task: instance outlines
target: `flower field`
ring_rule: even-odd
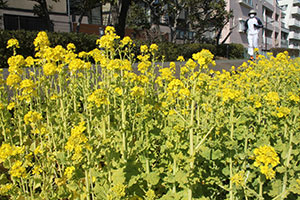
[[[113,200],[126,199],[132,200],[209,199],[231,200],[242,199],[277,199],[300,199],[300,167],[299,163],[300,151],[300,108],[300,58],[290,59],[287,53],[280,53],[276,58],[271,55],[267,57],[260,56],[256,62],[249,61],[231,72],[223,71],[222,73],[209,69],[214,65],[213,56],[208,50],[202,50],[186,61],[180,56],[177,60],[182,63],[179,69],[172,61],[168,67],[156,64],[160,60],[156,57],[157,45],[141,46],[141,55],[132,55],[133,43],[129,37],[120,40],[111,26],[105,30],[105,35],[98,40],[99,49],[77,53],[74,45],[50,47],[46,32],[40,32],[34,42],[36,52],[35,57],[24,57],[18,54],[19,42],[14,39],[9,40],[7,47],[13,49],[13,55],[8,59],[9,75],[6,80],[0,78],[0,130],[0,199],[11,199]],[[132,63],[138,63],[136,68]]]

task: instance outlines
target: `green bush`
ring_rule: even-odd
[[[288,52],[289,56],[294,57],[299,57],[300,55],[300,51],[299,49],[283,48],[271,48],[270,50],[273,54],[275,56],[279,53],[286,51]]]
[[[198,52],[204,49],[208,49],[216,56],[231,58],[243,58],[244,48],[241,44],[228,44],[220,45],[216,46],[211,44],[202,44],[198,43],[188,44],[176,44],[169,42],[161,42],[157,41],[159,42],[155,42],[159,47],[158,55],[160,59],[165,55],[165,61],[176,61],[178,56],[182,56],[186,59],[191,58],[193,54]],[[26,31],[22,30],[12,31],[0,31],[0,64],[1,68],[8,67],[7,60],[13,54],[12,49],[7,49],[6,47],[8,39],[14,38],[18,40],[21,48],[17,50],[17,53],[22,55],[25,57],[30,56],[34,56],[34,47],[33,42],[38,32],[36,31]],[[76,52],[89,51],[97,47],[96,41],[99,37],[96,35],[90,35],[82,33],[58,33],[48,32],[48,37],[52,47],[59,45],[66,47],[68,43],[74,43],[76,47]],[[145,44],[149,46],[152,44],[148,41],[134,40],[135,46],[133,54],[137,55],[140,54],[140,46]],[[298,54],[299,56],[299,49]]]
[[[222,44],[217,46],[217,51],[215,55],[222,57],[225,57],[231,59],[243,58],[244,56],[244,46],[241,44],[231,43],[233,44]]]
[[[185,44],[181,45],[182,49],[181,53],[182,55],[185,59],[192,58],[192,56],[193,54],[198,52],[202,50],[203,49],[208,49],[212,54],[216,55],[216,46],[211,44],[204,44],[194,43],[192,44]]]
[[[8,67],[7,60],[13,53],[11,49],[6,49],[7,42],[9,39],[14,38],[18,40],[20,45],[20,49],[17,49],[17,53],[22,55],[25,57],[30,56],[34,56],[34,47],[33,42],[36,37],[38,33],[37,31],[31,31],[17,30],[15,31],[0,31],[0,63],[1,67]],[[89,35],[81,33],[77,34],[78,33],[59,33],[47,32],[49,39],[51,45],[49,46],[53,47],[57,45],[61,45],[64,47],[66,47],[68,43],[74,43],[77,49],[75,50],[78,52],[84,51],[88,51],[97,47],[96,41],[99,37],[95,35]]]

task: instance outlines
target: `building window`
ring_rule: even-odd
[[[239,3],[244,4],[244,5],[249,7],[253,7],[253,0],[239,0]]]
[[[185,37],[185,31],[181,30],[176,30],[176,38],[179,39],[184,39]]]
[[[193,40],[194,36],[194,33],[192,32],[188,32],[188,38],[189,40]]]
[[[36,17],[23,16],[13,15],[4,14],[4,26],[5,30],[21,30],[19,29],[28,30],[45,30],[47,29],[45,24],[40,18]]]
[[[245,28],[245,23],[246,21],[242,19],[239,19],[239,32],[244,32]]]

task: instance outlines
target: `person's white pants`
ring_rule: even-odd
[[[248,34],[248,54],[251,56],[253,56],[254,52],[254,49],[257,48],[258,48],[258,34]]]

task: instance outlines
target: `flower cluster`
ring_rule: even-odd
[[[85,123],[84,121],[80,122],[78,126],[74,126],[74,128],[72,128],[70,137],[69,137],[67,142],[64,148],[70,152],[74,151],[74,153],[72,157],[72,160],[74,160],[78,162],[82,159],[82,153],[83,149],[87,147],[86,144],[88,140],[84,134],[83,132],[86,130]],[[69,172],[68,174],[70,174]]]
[[[259,167],[261,171],[261,173],[265,175],[267,179],[271,179],[275,177],[275,171],[272,169],[275,167],[280,163],[279,160],[279,158],[273,147],[265,145],[259,147],[254,150],[255,160],[254,165],[255,167]]]

